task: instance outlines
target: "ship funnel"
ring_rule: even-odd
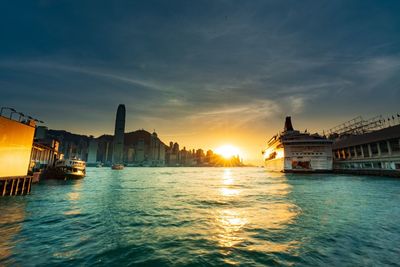
[[[284,130],[285,132],[290,131],[294,131],[294,129],[292,125],[291,118],[290,116],[287,116],[285,120]]]

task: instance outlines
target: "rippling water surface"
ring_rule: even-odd
[[[30,196],[22,197],[0,198],[0,265],[13,266],[80,266],[84,265],[115,266],[135,265],[144,266],[197,266],[240,265],[244,266],[283,265],[310,266],[374,266],[395,265],[400,262],[400,179],[335,175],[287,175],[279,173],[269,173],[260,168],[127,168],[122,171],[113,171],[107,168],[89,168],[86,179],[78,181],[50,181],[34,186]]]

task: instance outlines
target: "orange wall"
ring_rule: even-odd
[[[27,175],[32,147],[35,128],[0,116],[0,177],[21,176]]]

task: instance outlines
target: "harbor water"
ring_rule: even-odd
[[[86,179],[74,181],[47,181],[33,187],[30,196],[0,198],[0,266],[222,266],[269,266],[273,265],[296,266],[380,266],[399,265],[400,259],[400,179],[376,177],[324,174],[304,175],[269,173],[262,168],[126,168],[121,171],[114,171],[108,168],[88,168]]]

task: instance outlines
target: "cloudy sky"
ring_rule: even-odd
[[[118,104],[123,103],[127,106],[127,131],[143,128],[151,131],[155,129],[164,142],[175,141],[190,148],[213,148],[226,143],[240,146],[246,160],[255,161],[261,158],[261,149],[268,138],[283,127],[284,116],[291,114],[295,128],[322,131],[359,115],[366,118],[376,115],[400,112],[400,1],[351,1],[316,0],[312,1],[229,1],[225,0],[205,1],[43,1],[2,1],[0,5],[0,106],[10,106],[43,120],[49,128],[64,129],[77,133],[96,135],[113,132],[115,114]]]

